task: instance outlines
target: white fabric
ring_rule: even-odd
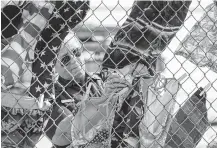
[[[162,95],[155,90],[157,88],[153,84],[154,79],[150,79],[146,80],[145,79],[141,79],[141,90],[143,94],[143,99],[145,103],[145,111],[144,116],[139,126],[140,132],[140,142],[141,148],[159,148],[163,147],[165,143],[166,137],[168,131],[172,120],[171,120],[173,109],[175,104],[175,100],[174,98],[176,94],[178,91],[179,86],[178,81],[174,79],[170,79],[166,86]]]

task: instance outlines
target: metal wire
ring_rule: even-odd
[[[2,1],[1,14],[2,18],[1,79],[2,87],[1,105],[2,147],[17,147],[24,148],[37,146],[41,141],[41,137],[46,140],[52,146],[77,147],[113,147],[132,147],[137,148],[141,147],[194,148],[203,145],[217,147],[217,129],[216,125],[217,119],[217,86],[217,49],[217,19],[216,2],[212,3],[205,8],[198,0],[197,12],[192,9],[194,1],[135,1],[128,11],[119,0],[113,9],[106,1],[102,1],[94,9],[92,5],[93,1],[10,1]],[[106,26],[103,21],[110,17],[116,18],[113,13],[118,8],[126,12],[124,22],[120,25],[112,27]],[[203,14],[200,19],[196,19],[196,24],[191,28],[187,27],[185,22],[195,17],[195,13]],[[102,7],[110,12],[102,21],[96,12]],[[92,27],[86,22],[94,18],[100,22],[100,26]],[[183,40],[178,36],[183,29],[188,31]],[[175,40],[179,41],[178,46],[171,49],[171,44],[176,44]],[[114,21],[121,24],[119,20]],[[182,63],[180,59],[185,59]]]

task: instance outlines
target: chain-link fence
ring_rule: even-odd
[[[132,0],[126,1],[120,0],[110,1],[106,0],[100,1],[9,1],[1,1],[1,121],[1,147],[14,147],[27,148],[31,147],[84,148],[126,148],[205,148],[217,148],[217,29],[217,2],[212,0],[196,1],[136,1]]]

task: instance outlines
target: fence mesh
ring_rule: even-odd
[[[203,147],[212,148],[217,148],[217,53],[217,1],[124,1],[119,0],[113,2],[105,0],[101,1],[9,1],[1,1],[1,124],[1,146],[27,148],[31,147],[100,148],[106,147],[117,148],[199,148]]]

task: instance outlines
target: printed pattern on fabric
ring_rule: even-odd
[[[72,138],[72,147],[88,147],[86,148],[95,147],[110,147],[110,144],[111,132],[115,111],[115,109],[124,101],[120,101],[120,100],[124,100],[125,97],[118,95],[115,93],[112,94],[108,94],[109,96],[104,95],[106,94],[101,94],[101,96],[97,97],[98,94],[94,94],[97,96],[88,95],[81,101],[79,110],[75,117],[72,121],[72,125],[73,125],[71,134]],[[87,91],[92,89],[88,87]],[[99,83],[97,86],[100,87]]]
[[[177,93],[179,89],[179,83],[177,80],[173,79],[166,79],[164,88],[162,91],[156,92],[155,89],[156,85],[149,85],[148,89],[149,90],[145,91],[147,88],[145,80],[141,81],[142,85],[141,89],[142,89],[143,94],[144,98],[143,99],[145,102],[144,116],[139,126],[140,138],[140,147],[143,148],[149,147],[152,148],[160,148],[165,146],[165,142],[166,138],[170,125],[172,121],[172,114],[174,110],[175,102],[175,98]],[[158,81],[156,82],[161,82],[161,78],[156,80]],[[147,91],[147,94],[143,93]]]
[[[39,42],[36,44],[34,58],[35,56],[35,60],[32,65],[32,71],[34,75],[31,82],[30,92],[34,97],[38,98],[41,94],[45,93],[45,98],[53,99],[54,91],[53,93],[54,83],[54,77],[53,79],[54,71],[54,66],[56,62],[56,56],[59,51],[61,43],[70,31],[70,29],[74,28],[77,24],[81,22],[86,15],[87,11],[89,8],[89,1],[66,1],[68,2],[62,1],[56,1],[55,8],[53,14],[48,23],[45,29],[41,32]]]
[[[2,120],[1,125],[2,129],[1,136],[2,136],[1,143],[2,141],[1,146],[4,147],[34,147],[41,135],[44,127],[44,123],[47,118],[44,111],[36,110],[28,111],[30,110],[10,108],[6,107],[2,107],[1,112],[2,115],[1,120]],[[51,109],[45,112],[50,115],[51,111]]]
[[[32,77],[31,70],[31,63],[33,59],[34,47],[38,40],[38,36],[43,29],[45,28],[47,21],[52,13],[54,6],[52,3],[42,2],[44,1],[38,2],[30,1],[28,2],[24,2],[21,11],[22,16],[21,16],[20,20],[16,20],[17,26],[18,31],[16,32],[9,33],[7,37],[11,37],[2,49],[2,59],[1,68],[2,78],[2,90],[5,91],[11,88],[17,88],[18,90],[22,89],[21,91],[17,91],[18,94],[23,95],[26,91],[30,85],[30,83],[27,79]],[[15,104],[7,108],[8,104],[2,104],[1,110],[2,116],[2,134],[2,147],[16,147],[16,145],[20,147],[34,147],[34,146],[41,135],[44,127],[45,116],[43,116],[45,112],[37,109],[27,110],[28,107],[23,104],[21,106],[24,108],[15,108]],[[9,91],[4,94],[9,95]],[[46,113],[50,113],[49,109]],[[11,34],[14,33],[15,35]]]
[[[135,87],[134,88],[132,94],[127,97],[124,101],[122,106],[120,110],[115,113],[115,114],[112,131],[111,146],[113,148],[120,146],[123,147],[128,147],[131,145],[127,143],[130,141],[129,140],[133,142],[134,145],[138,145],[139,144],[138,139],[139,141],[139,125],[144,114],[144,103],[141,99],[141,97],[139,89],[138,79],[135,79],[133,83]]]
[[[1,117],[2,137],[1,144],[2,148],[33,148],[40,142],[40,138],[46,136],[53,146],[59,148],[196,148],[208,129],[213,126],[208,121],[207,104],[211,108],[213,103],[209,99],[207,93],[209,88],[213,87],[212,92],[216,91],[214,83],[210,83],[204,88],[200,87],[192,96],[188,94],[188,98],[174,115],[177,92],[180,90],[181,82],[187,75],[191,75],[196,68],[205,67],[209,68],[204,74],[204,78],[208,76],[209,70],[217,72],[217,2],[208,6],[205,10],[205,14],[193,28],[175,53],[177,55],[188,59],[197,66],[192,72],[188,72],[178,79],[174,78],[184,67],[182,62],[176,74],[169,70],[175,70],[178,66],[173,69],[168,69],[171,73],[173,78],[165,78],[163,68],[165,63],[167,67],[172,60],[167,63],[161,58],[161,54],[179,30],[184,23],[191,1],[143,1],[135,0],[122,26],[116,26],[117,32],[114,37],[108,32],[112,39],[111,43],[105,52],[102,65],[98,64],[102,70],[100,74],[86,72],[85,61],[83,61],[83,47],[87,42],[104,43],[93,28],[85,30],[87,19],[83,20],[91,6],[89,0],[49,1],[45,0],[39,1],[10,1],[2,7],[3,13],[8,13],[9,19],[5,15],[1,38],[3,39],[1,43],[2,61],[1,67],[2,93]],[[77,37],[74,38],[74,43],[66,45],[65,41],[69,35],[76,35],[77,31],[86,37],[86,31],[90,31],[91,39],[86,40],[82,38],[82,45]],[[216,137],[207,147],[216,147]],[[193,79],[187,79],[198,85],[204,82],[203,78],[196,83]],[[75,27],[84,20],[85,22],[78,31]],[[95,61],[98,57],[93,58],[91,49],[90,56]],[[100,5],[107,6],[102,1]],[[41,108],[40,102],[44,102]],[[88,70],[93,68],[88,66]],[[122,4],[118,2],[117,6]]]
[[[0,48],[2,49],[10,42],[9,40],[13,35],[17,34],[18,30],[20,26],[19,25],[22,21],[22,11],[24,7],[24,10],[27,2],[28,1],[13,1],[12,3],[10,2],[1,1],[2,10],[1,13],[1,32],[2,30],[1,38],[3,47]]]
[[[54,8],[53,4],[45,2],[28,2],[25,6],[22,13],[22,23],[21,21],[18,27],[18,33],[13,36],[9,44],[5,46],[2,50],[1,69],[2,78],[3,84],[4,86],[1,88],[5,89],[18,86],[18,83],[24,83],[26,77],[32,77],[31,71],[31,67],[30,63],[34,58],[34,50],[33,50],[38,40],[38,36],[43,29],[45,28],[47,21],[52,13],[52,12]],[[29,87],[31,85],[28,83],[25,87]]]
[[[197,146],[203,135],[206,131],[208,126],[207,110],[206,105],[206,93],[200,96],[200,94],[203,90],[203,88],[199,88],[185,103],[178,111],[174,118],[172,122],[166,139],[167,147],[178,148],[192,148],[196,146]]]
[[[165,46],[169,43],[176,33],[180,28],[184,21],[188,11],[191,1],[135,1],[132,7],[132,11],[125,22],[119,30],[115,36],[114,39],[107,50],[103,60],[103,66],[109,68],[122,68],[130,63],[138,61],[141,58],[145,57],[146,60],[150,61],[153,56],[157,56],[164,50]]]
[[[87,74],[86,72],[85,81],[85,82],[79,84],[73,80],[66,80],[60,77],[59,78],[55,85],[56,104],[53,107],[52,113],[51,116],[51,120],[49,120],[47,125],[45,129],[46,133],[46,134],[49,138],[50,139],[58,145],[60,139],[57,134],[56,135],[56,131],[60,128],[59,126],[60,124],[65,125],[62,127],[66,127],[72,124],[64,121],[68,116],[72,115],[72,117],[76,115],[76,114],[79,110],[80,105],[79,105],[84,98],[84,96],[86,89],[86,84],[88,87],[90,83],[91,84],[90,93],[90,97],[99,97],[101,94],[102,89],[100,87],[100,83],[101,85],[102,81],[98,73],[91,74]],[[94,137],[96,138],[87,144],[86,146],[96,144],[100,137],[105,136],[109,133],[105,131],[105,132],[98,133],[98,136]],[[70,135],[71,135],[71,130],[69,130],[62,133],[66,136],[65,132]],[[68,138],[69,143],[71,142],[71,138]],[[55,137],[58,137],[58,139],[55,139]],[[73,129],[73,124],[71,128]],[[102,139],[101,139],[102,142],[104,140]],[[66,101],[65,103],[63,102]]]
[[[84,18],[89,7],[89,1],[64,1],[50,2],[40,1],[42,2],[34,1],[28,1],[22,11],[22,20],[18,27],[19,29],[16,35],[13,36],[10,40],[11,42],[2,49],[3,56],[2,57],[2,63],[1,67],[2,71],[2,80],[5,84],[1,87],[5,89],[17,87],[19,95],[25,95],[23,94],[29,86],[30,92],[30,97],[37,98],[45,92],[50,92],[45,94],[46,99],[52,98],[48,95],[53,91],[53,87],[51,83],[55,83],[52,78],[56,55],[57,54],[61,43],[69,32],[73,28]],[[2,107],[2,112],[4,116],[2,120],[2,125],[4,130],[2,134],[3,139],[2,146],[11,147],[34,147],[41,135],[44,127],[45,121],[51,113],[51,111],[30,110],[22,109]],[[24,91],[20,92],[19,87],[23,86],[22,82],[28,81],[28,85],[24,84]],[[21,78],[28,78],[29,81],[25,80]],[[24,97],[20,98],[25,101]]]
[[[198,66],[203,67],[208,67],[215,72],[217,72],[217,44],[217,3],[215,2],[216,4],[211,4],[205,9],[205,13],[198,22],[191,30],[189,35],[187,35],[183,41],[178,48],[178,50],[174,53],[177,55],[183,56],[184,57],[192,62]]]

